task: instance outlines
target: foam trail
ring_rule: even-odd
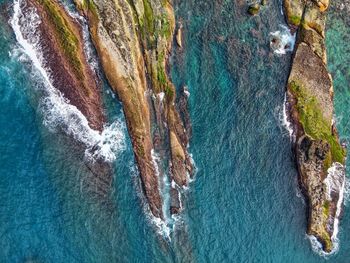
[[[306,236],[309,240],[311,244],[312,250],[320,256],[321,256],[327,259],[327,255],[328,256],[331,254],[329,253],[324,252],[322,248],[322,244],[318,241],[316,237],[312,235],[306,235]]]
[[[270,33],[271,38],[270,42],[270,46],[276,55],[283,55],[294,50],[294,46],[295,42],[296,34],[291,34],[290,30],[284,25],[279,25],[280,28],[281,29]]]
[[[159,218],[155,217],[151,211],[148,203],[145,198],[144,193],[142,189],[142,184],[141,179],[139,176],[138,168],[134,163],[130,163],[130,173],[131,175],[134,179],[137,194],[141,201],[142,200],[143,200],[142,205],[143,210],[147,220],[156,228],[158,234],[163,237],[170,241],[171,240],[170,236],[171,232],[171,230],[168,225],[164,221]],[[159,168],[156,165],[155,169]]]
[[[94,160],[98,158],[102,158],[106,161],[112,162],[117,158],[115,154],[124,148],[124,139],[123,126],[119,120],[106,127],[101,133],[90,128],[86,117],[74,106],[70,104],[64,97],[62,93],[53,86],[50,77],[50,72],[45,67],[45,63],[40,48],[40,36],[36,30],[41,22],[39,17],[35,9],[31,9],[23,15],[21,8],[22,0],[15,0],[13,6],[13,17],[9,20],[15,34],[16,39],[20,46],[21,51],[29,58],[33,67],[39,74],[44,86],[45,97],[41,100],[41,106],[44,116],[44,123],[52,132],[62,128],[66,134],[73,136],[74,139],[86,145],[85,157]],[[27,37],[24,38],[23,31]]]

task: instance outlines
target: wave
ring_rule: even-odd
[[[124,149],[124,126],[119,119],[110,125],[106,125],[102,133],[89,127],[88,121],[84,115],[64,97],[62,93],[53,86],[51,79],[51,73],[45,66],[45,62],[41,53],[40,36],[37,31],[37,27],[41,24],[40,18],[35,8],[28,8],[24,14],[20,7],[25,3],[21,0],[15,0],[13,6],[13,15],[10,22],[15,34],[16,39],[19,45],[19,49],[21,53],[25,54],[31,63],[35,77],[42,84],[44,95],[40,103],[40,108],[44,118],[43,123],[51,131],[55,132],[59,129],[64,131],[68,135],[73,136],[74,139],[82,143],[87,147],[85,151],[85,157],[89,160],[95,160],[101,158],[106,161],[111,162],[115,160],[116,154]]]
[[[316,237],[312,235],[307,235],[306,233],[306,236],[309,240],[310,241],[312,250],[317,254],[322,257],[326,259],[328,259],[328,257],[334,254],[338,251],[338,245],[337,248],[332,250],[332,252],[328,253],[323,250],[322,244],[318,241]]]
[[[184,86],[183,91],[185,95],[189,98],[190,96],[190,92],[189,91],[188,86]]]
[[[296,37],[296,34],[291,34],[291,33],[288,27],[284,25],[279,25],[280,30],[275,31],[270,33],[270,46],[274,53],[279,55],[283,55],[294,50],[294,46]]]
[[[275,118],[278,122],[279,127],[281,130],[283,134],[283,136],[287,136],[290,138],[291,142],[294,142],[295,140],[295,136],[293,126],[291,122],[290,121],[288,109],[287,93],[285,91],[284,98],[284,99],[282,107],[281,106],[277,106],[274,111],[274,116]]]
[[[295,141],[295,139],[293,127],[292,123],[289,121],[289,117],[288,107],[287,94],[285,91],[283,106],[283,125],[287,130],[289,134],[291,141]]]

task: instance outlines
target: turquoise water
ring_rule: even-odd
[[[312,250],[306,235],[306,206],[298,191],[297,176],[288,132],[282,122],[284,91],[290,63],[290,55],[276,56],[268,49],[269,33],[278,30],[278,25],[284,23],[278,1],[270,1],[269,6],[263,9],[260,16],[252,18],[245,15],[245,1],[200,1],[188,0],[175,3],[177,19],[183,22],[185,30],[185,46],[183,51],[174,50],[172,76],[178,88],[187,85],[190,92],[190,112],[193,128],[190,150],[197,166],[197,174],[187,193],[182,221],[171,234],[171,242],[157,233],[158,229],[150,221],[145,211],[136,168],[120,104],[110,95],[108,85],[104,83],[104,96],[109,122],[120,121],[119,129],[125,134],[123,145],[116,153],[116,160],[110,169],[96,179],[89,169],[81,145],[60,130],[52,131],[43,122],[45,115],[40,106],[43,93],[34,69],[18,50],[14,35],[8,23],[12,8],[2,12],[0,28],[0,99],[3,112],[0,117],[0,262],[307,262],[321,262],[325,260]],[[349,125],[349,59],[345,45],[350,32],[339,17],[331,15],[328,33],[329,68],[333,74],[335,89],[335,105],[340,135],[343,140],[348,140],[350,134]],[[350,219],[346,206],[339,233],[340,245],[338,253],[330,257],[327,262],[350,262]]]

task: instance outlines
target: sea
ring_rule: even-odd
[[[35,34],[30,40],[24,39],[21,30],[28,32],[39,22],[34,14],[24,14],[17,8],[22,0],[0,0],[0,254],[1,263],[58,263],[161,262],[236,262],[287,263],[350,262],[350,212],[347,182],[344,194],[345,199],[335,249],[331,254],[322,253],[317,243],[306,234],[307,222],[307,206],[299,187],[295,160],[292,148],[292,133],[285,111],[285,90],[292,57],[292,48],[295,38],[286,27],[281,0],[270,0],[254,18],[246,13],[248,2],[244,0],[173,0],[176,20],[183,25],[183,48],[174,45],[170,61],[170,75],[179,92],[185,87],[188,92],[192,132],[189,149],[196,167],[196,173],[183,198],[183,211],[172,226],[165,226],[154,220],[150,214],[143,194],[121,103],[113,93],[104,76],[88,35],[85,39],[90,61],[100,78],[107,120],[102,134],[89,128],[85,117],[60,94],[50,82],[50,73],[46,69]],[[340,12],[331,6],[327,22],[327,36],[328,67],[334,79],[335,119],[341,142],[350,142],[350,29],[345,11]],[[105,158],[112,168],[105,175],[96,177],[90,167],[99,158]],[[271,38],[276,36],[284,41],[283,47],[270,47]],[[63,2],[74,15],[75,11],[70,1]]]

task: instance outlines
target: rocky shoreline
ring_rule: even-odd
[[[329,4],[328,0],[284,0],[284,6],[287,21],[292,30],[297,30],[297,38],[294,51],[292,64],[287,86],[287,96],[289,108],[290,118],[294,128],[295,142],[294,146],[299,174],[299,180],[301,187],[308,202],[308,225],[307,234],[315,237],[322,245],[324,252],[329,253],[334,251],[338,226],[338,219],[343,199],[342,195],[345,181],[345,166],[346,151],[340,143],[333,118],[333,88],[332,79],[327,69],[327,59],[325,45],[325,28],[326,14]]]
[[[96,76],[88,64],[86,56],[84,52],[84,44],[80,25],[68,15],[62,6],[55,1],[37,0],[22,1],[22,11],[27,13],[30,9],[35,11],[40,20],[40,24],[37,26],[35,34],[40,37],[39,43],[42,55],[43,62],[47,71],[50,72],[50,78],[51,84],[61,92],[65,98],[69,100],[71,104],[77,107],[87,119],[91,128],[100,131],[102,131],[105,120],[101,96],[101,91],[97,83]],[[26,31],[23,36],[26,38]]]

